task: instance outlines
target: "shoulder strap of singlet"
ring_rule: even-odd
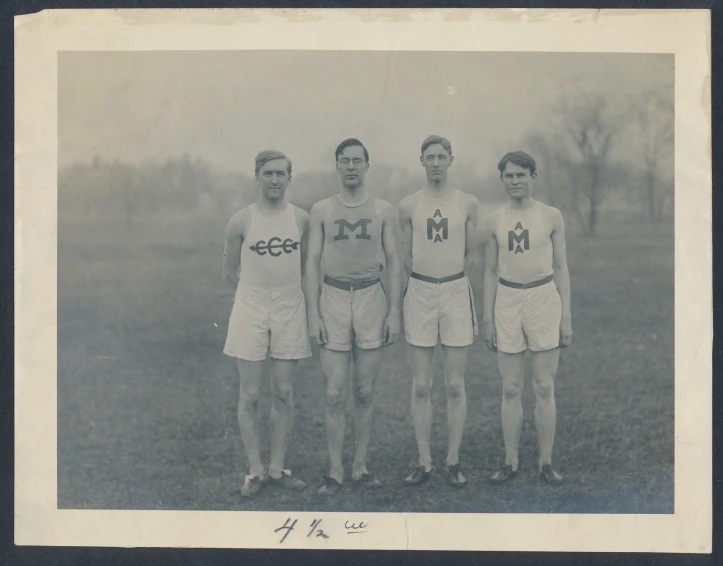
[[[464,210],[460,209],[460,202],[462,193],[459,189],[455,189],[455,207],[459,215],[463,218],[466,216],[466,212]]]
[[[246,207],[249,211],[249,219],[245,232],[246,232],[245,237],[246,239],[250,237],[251,231],[254,224],[255,217],[257,212],[256,208],[255,203],[252,203]]]

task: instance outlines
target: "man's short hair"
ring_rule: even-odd
[[[287,170],[289,175],[291,175],[292,169],[292,162],[285,154],[277,150],[264,150],[257,155],[255,159],[255,175],[258,175],[261,168],[270,161],[280,159],[285,159],[287,163]]]
[[[431,135],[426,138],[422,144],[421,149],[421,154],[423,155],[426,149],[431,145],[436,144],[440,144],[452,157],[452,149],[450,141],[446,138],[441,136],[435,135]]]
[[[512,163],[530,171],[530,175],[534,175],[536,172],[536,162],[530,155],[522,151],[515,151],[506,153],[497,165],[501,175],[503,173],[508,163]]]
[[[338,162],[339,157],[347,147],[359,146],[363,149],[365,160],[365,162],[369,163],[369,154],[367,149],[361,141],[355,138],[348,138],[341,142],[336,149],[335,154],[335,160]]]

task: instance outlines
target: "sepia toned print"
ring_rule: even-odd
[[[634,44],[627,52],[587,52],[580,38],[569,44],[576,49],[480,50],[465,43],[462,23],[444,20],[451,37],[459,32],[458,50],[418,42],[376,49],[359,38],[349,12],[351,51],[332,39],[324,49],[304,49],[302,43],[182,51],[161,42],[153,49],[72,49],[57,50],[57,157],[53,171],[57,291],[52,388],[53,451],[49,460],[28,461],[30,425],[19,396],[18,461],[54,486],[32,496],[50,510],[48,526],[62,513],[64,527],[33,531],[24,480],[19,478],[17,541],[172,546],[167,533],[194,532],[182,545],[351,548],[514,549],[504,526],[526,525],[537,534],[562,523],[619,533],[600,542],[569,532],[524,546],[537,549],[689,549],[704,553],[709,522],[679,438],[696,424],[699,440],[710,428],[705,415],[680,402],[692,384],[678,379],[693,350],[676,331],[682,316],[710,316],[696,306],[681,313],[679,295],[695,269],[705,281],[705,265],[677,253],[691,215],[689,188],[695,157],[677,152],[692,130],[678,127],[682,111],[696,124],[699,110],[682,104],[679,77],[687,51]],[[90,532],[80,511],[130,522],[130,530]],[[22,282],[38,266],[35,240],[24,239]],[[277,15],[265,21],[236,20],[239,29],[260,30]],[[331,30],[337,13],[308,26]],[[634,517],[642,530],[636,539],[625,525]],[[192,526],[209,520],[220,526],[213,532]],[[475,539],[474,528],[488,529],[490,539]],[[618,22],[621,38],[628,38],[624,19]]]

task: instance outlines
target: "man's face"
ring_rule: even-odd
[[[288,172],[288,165],[286,159],[276,159],[266,162],[260,169],[256,177],[257,183],[261,189],[265,197],[272,202],[277,202],[283,199],[287,188],[291,180],[291,176]]]
[[[453,158],[445,148],[440,144],[430,144],[424,151],[420,159],[421,163],[426,170],[427,178],[431,181],[438,183],[446,180],[448,170],[452,163]]]
[[[531,187],[534,183],[537,174],[530,174],[530,170],[513,163],[508,162],[501,174],[501,179],[505,187],[505,189],[509,197],[516,200],[521,200],[531,195]]]
[[[344,149],[337,159],[336,169],[344,186],[351,189],[358,187],[363,183],[364,177],[370,165],[365,161],[364,151],[361,146],[349,146]]]

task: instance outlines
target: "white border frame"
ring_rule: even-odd
[[[273,532],[290,516],[298,519],[297,529],[284,541],[283,548],[345,548],[364,549],[710,552],[712,532],[712,260],[711,227],[710,12],[701,10],[649,11],[619,10],[140,10],[50,11],[15,18],[16,141],[15,214],[15,543],[24,545],[216,547],[278,548],[280,536]],[[665,52],[675,54],[676,105],[675,312],[675,514],[663,515],[416,514],[158,511],[82,511],[57,509],[57,397],[56,374],[57,344],[57,52],[61,50],[225,50],[258,49],[429,50],[432,36],[435,51]],[[368,522],[368,532],[362,537],[344,537],[344,520]],[[307,526],[314,519],[321,518],[329,539],[306,538]]]

